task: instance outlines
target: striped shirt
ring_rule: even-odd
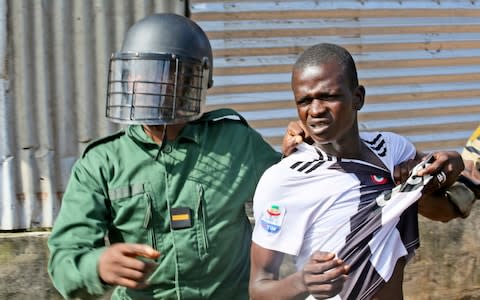
[[[266,171],[259,182],[254,199],[254,214],[256,221],[252,240],[261,247],[289,254],[294,256],[297,269],[301,269],[315,250],[333,252],[351,266],[348,279],[341,293],[333,299],[369,299],[391,276],[397,261],[401,257],[410,258],[419,244],[418,232],[417,206],[415,202],[421,197],[421,189],[426,182],[421,178],[412,178],[403,185],[394,187],[393,176],[394,166],[415,156],[415,147],[404,138],[396,134],[387,132],[377,133],[364,132],[360,135],[365,144],[373,151],[388,169],[384,169],[366,162],[352,159],[342,159],[328,155],[316,147],[305,144],[300,145],[297,151]]]

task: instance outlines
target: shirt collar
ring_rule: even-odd
[[[182,130],[177,138],[178,141],[185,139],[189,140],[198,144],[200,143],[200,130],[199,132],[200,127],[198,123],[188,123]],[[147,144],[156,144],[144,131],[141,125],[129,125],[126,130],[128,136],[137,141]]]

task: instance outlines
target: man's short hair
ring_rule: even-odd
[[[338,45],[326,43],[319,43],[308,48],[302,53],[293,66],[293,70],[299,70],[307,67],[314,66],[332,62],[338,63],[342,68],[344,73],[349,81],[352,90],[358,86],[358,77],[355,63],[350,53],[344,48]]]

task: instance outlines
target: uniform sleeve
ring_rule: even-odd
[[[309,209],[305,206],[300,206],[298,196],[294,186],[300,186],[287,178],[286,174],[287,170],[278,167],[278,165],[274,165],[264,173],[258,184],[253,201],[253,205],[255,224],[252,239],[255,243],[264,248],[292,255],[298,255],[303,242],[303,237],[309,226]]]
[[[75,164],[62,200],[61,208],[53,227],[48,243],[50,254],[48,265],[48,272],[56,288],[65,298],[82,297],[86,295],[101,295],[105,292],[107,287],[100,281],[97,271],[97,262],[105,246],[104,238],[106,233],[106,222],[108,218],[108,212],[105,202],[105,198],[98,174],[91,174],[92,170],[98,170],[99,168],[88,168],[88,164],[82,159]]]
[[[255,173],[257,182],[263,174],[267,168],[280,161],[281,157],[281,153],[277,152],[269,143],[267,143],[264,139],[258,132],[251,128],[249,128],[250,132],[251,142],[251,147],[252,155],[255,159]]]
[[[388,139],[390,145],[389,149],[394,152],[391,157],[392,161],[391,162],[393,167],[404,161],[415,158],[416,153],[416,149],[412,142],[411,142],[404,137],[395,133],[387,132],[388,133],[383,133]]]

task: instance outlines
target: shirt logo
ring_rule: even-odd
[[[370,175],[372,182],[379,185],[384,184],[388,183],[387,182],[387,178],[382,176],[376,175]]]
[[[271,205],[262,215],[261,220],[260,218],[260,223],[263,229],[270,233],[277,233],[280,231],[283,220],[285,213],[285,208],[281,207],[278,205]]]

